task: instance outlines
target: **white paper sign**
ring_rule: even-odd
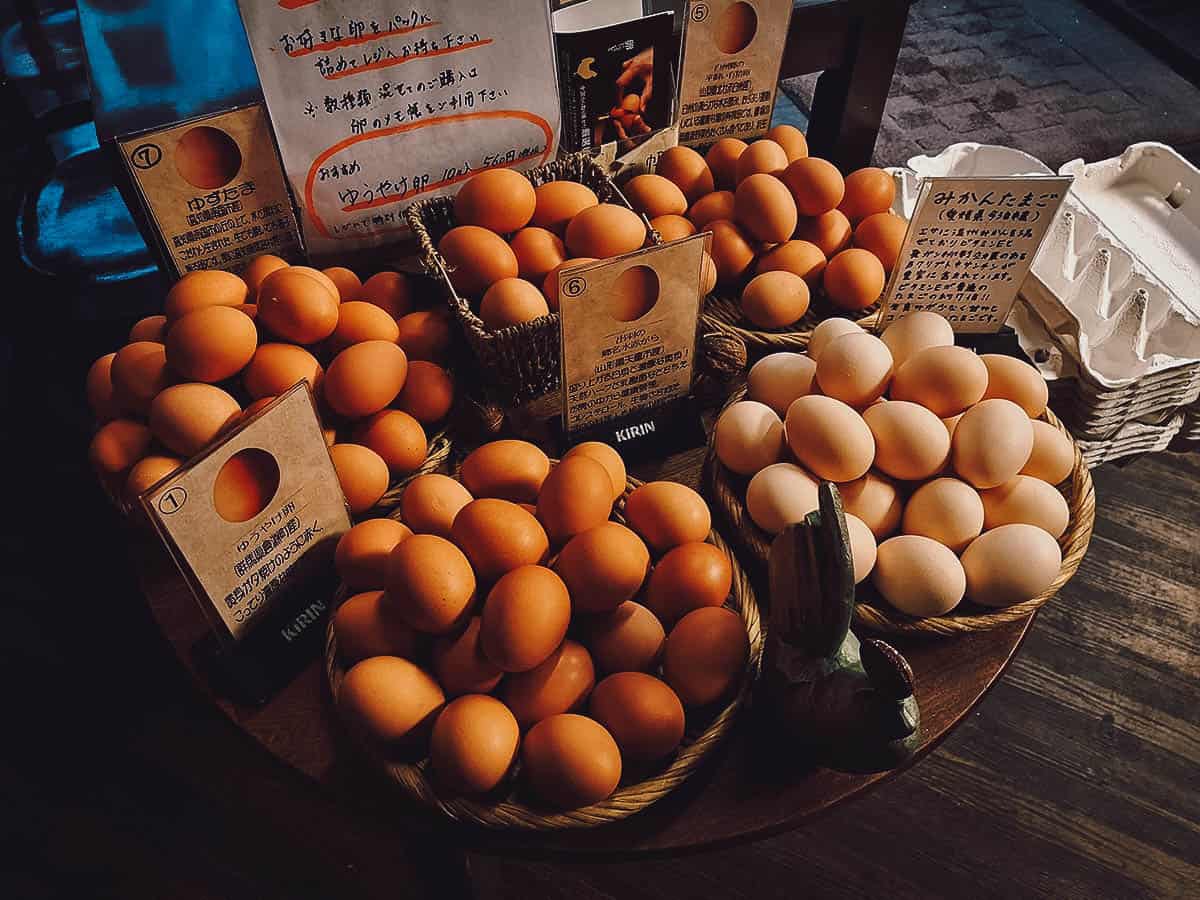
[[[556,151],[560,129],[549,6],[528,0],[495,0],[475,3],[427,0],[414,5],[348,0],[238,0],[291,187],[300,206],[308,251],[317,257],[397,242],[407,231],[402,212],[412,201],[455,191],[456,185],[484,167],[530,168],[550,160]]]

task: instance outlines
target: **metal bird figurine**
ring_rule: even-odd
[[[813,751],[824,765],[858,771],[892,768],[905,759],[920,742],[919,711],[913,692],[913,674],[902,654],[877,638],[860,641],[849,628],[856,599],[849,538],[840,496],[834,484],[823,481],[819,487],[819,509],[809,514],[804,522],[788,526],[773,542],[769,557],[770,607],[762,686],[773,728]]]

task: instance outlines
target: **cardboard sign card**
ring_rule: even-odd
[[[690,0],[686,10],[680,83],[679,143],[686,146],[707,145],[722,137],[757,138],[769,130],[780,67],[792,12],[793,0]]]
[[[881,298],[878,330],[914,311],[925,310],[944,316],[958,333],[992,333],[1002,328],[1044,238],[1071,185],[1072,178],[1056,176],[1017,176],[981,178],[934,177],[924,178],[899,257]]]
[[[302,209],[304,233],[310,255],[322,258],[396,242],[407,234],[402,210],[415,199],[453,192],[456,185],[482,169],[500,166],[531,168],[552,158],[558,144],[559,108],[548,4],[516,0],[496,0],[487,4],[434,0],[417,6],[398,7],[365,0],[296,0],[290,2],[238,1],[291,186]]]
[[[259,103],[119,140],[118,148],[160,242],[163,257],[179,276],[196,269],[226,269],[239,272],[251,258],[265,252],[298,262],[301,253],[298,229],[264,106]]]
[[[329,568],[338,538],[351,526],[346,506],[306,381],[301,382],[243,425],[142,496],[143,508],[167,545],[218,638],[227,646],[243,639],[303,579]]]
[[[700,276],[703,254],[712,236],[706,233],[567,270],[560,277],[559,310],[561,329],[563,377],[563,428],[568,434],[645,409],[651,409],[688,394],[692,384],[700,303]]]

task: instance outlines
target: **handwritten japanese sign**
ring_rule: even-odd
[[[346,506],[306,382],[301,382],[264,410],[141,497],[144,510],[167,545],[218,638],[227,643],[239,641],[274,605],[287,587],[323,565],[329,566],[337,540],[350,526]],[[217,513],[214,491],[219,472],[232,457],[246,450],[268,453],[279,469],[277,486],[262,511],[245,521],[231,522]]]
[[[238,0],[293,192],[303,209],[302,220],[309,252],[317,257],[396,242],[407,232],[402,210],[413,200],[454,191],[454,186],[484,168],[504,166],[527,168],[544,163],[555,153],[560,129],[549,6],[521,0],[499,0],[486,4],[428,0],[417,6],[354,0]]]
[[[679,144],[688,146],[707,145],[722,137],[748,138],[761,136],[769,129],[778,77],[793,6],[792,0],[692,0],[687,4],[680,83]]]
[[[1071,184],[1072,178],[1047,175],[985,178],[932,177],[924,179],[900,254],[882,297],[878,325],[880,330],[911,312],[925,309],[944,316],[959,333],[991,333],[1001,329],[1049,228]]]
[[[560,273],[560,307],[563,377],[563,425],[569,433],[640,410],[654,408],[691,392],[700,304],[700,277],[703,253],[712,237],[705,233],[596,263],[578,266]],[[614,315],[615,309],[645,302],[642,314],[624,321]]]

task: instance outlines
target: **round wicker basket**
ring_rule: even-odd
[[[1059,539],[1063,559],[1059,574],[1045,591],[1033,599],[1007,607],[991,608],[964,601],[950,613],[937,617],[917,618],[898,611],[879,596],[868,580],[858,586],[854,621],[864,628],[881,633],[938,636],[945,636],[990,629],[1028,617],[1057,594],[1077,570],[1088,548],[1095,518],[1095,497],[1093,483],[1079,448],[1066,428],[1048,408],[1041,418],[1072,440],[1075,456],[1071,475],[1058,487],[1068,502],[1070,520],[1067,530]],[[751,520],[745,504],[746,478],[731,472],[716,458],[713,440],[710,436],[702,474],[704,489],[711,504],[725,519],[730,534],[735,535],[740,549],[761,569],[765,570],[772,538]],[[727,405],[745,398],[745,389],[740,389],[729,398]]]
[[[447,794],[433,781],[428,758],[412,763],[386,758],[378,748],[360,739],[358,745],[370,763],[409,797],[455,821],[496,829],[550,830],[591,827],[626,818],[656,802],[684,782],[732,729],[738,712],[749,695],[759,667],[764,638],[757,602],[749,581],[726,542],[714,529],[707,539],[729,557],[733,572],[732,589],[724,605],[740,615],[748,633],[750,652],[747,669],[734,696],[720,710],[689,710],[685,735],[680,748],[661,772],[636,782],[623,781],[608,799],[584,808],[557,812],[538,807],[510,782],[507,796],[493,801]],[[336,698],[345,670],[339,657],[331,623],[326,635],[326,670],[332,696]],[[641,482],[630,477],[624,494],[617,502],[613,518],[622,523],[625,499]],[[334,610],[347,598],[344,586],[334,600]]]
[[[856,313],[850,313],[832,308],[823,298],[818,297],[803,318],[786,329],[764,330],[751,327],[742,314],[740,302],[736,295],[713,293],[706,298],[701,319],[707,328],[735,335],[745,342],[749,356],[754,359],[775,352],[803,352],[807,348],[813,329],[821,321],[832,316],[840,316],[856,320],[868,332],[875,327],[878,307],[874,306]]]

